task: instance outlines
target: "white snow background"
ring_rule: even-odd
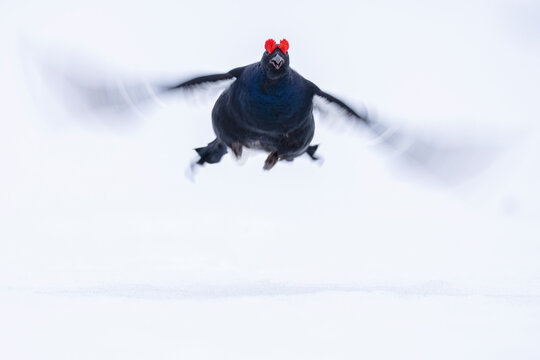
[[[540,4],[536,1],[331,1],[254,2],[250,1],[16,1],[2,0],[0,11],[0,359],[540,359],[540,134],[539,130],[540,60]],[[483,172],[456,185],[446,187],[419,173],[405,173],[360,130],[334,126],[332,117],[317,124],[316,140],[326,161],[320,167],[303,157],[263,172],[264,154],[254,155],[241,167],[227,155],[221,163],[200,169],[194,184],[183,173],[195,154],[192,149],[213,140],[210,111],[217,92],[208,97],[174,95],[158,105],[143,107],[125,126],[109,126],[114,116],[85,120],[60,110],[54,92],[35,85],[29,70],[35,61],[32,51],[58,62],[77,58],[113,73],[183,80],[194,74],[222,72],[260,60],[266,38],[289,39],[291,66],[323,89],[357,105],[365,102],[389,118],[415,129],[468,136],[507,138],[509,146]],[[88,76],[103,76],[89,67]]]

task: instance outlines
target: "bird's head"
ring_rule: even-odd
[[[288,71],[289,67],[289,57],[288,53],[289,45],[288,41],[286,39],[282,39],[279,44],[276,44],[276,41],[272,39],[268,39],[265,44],[265,48],[266,50],[262,56],[261,63],[263,67],[268,78],[272,80],[276,80],[286,75]]]

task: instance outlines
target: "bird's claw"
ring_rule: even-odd
[[[265,169],[263,170],[268,170],[272,169],[279,159],[277,152],[274,152],[270,153],[266,160],[263,168]]]
[[[185,176],[193,183],[195,183],[195,178],[197,171],[197,169],[201,166],[202,166],[198,161],[192,160],[189,165],[186,169],[185,172]]]
[[[242,150],[243,150],[242,146],[243,145],[238,142],[233,142],[230,147],[236,159],[240,159],[242,155]]]

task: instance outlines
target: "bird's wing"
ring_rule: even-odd
[[[161,89],[164,91],[168,91],[180,89],[193,89],[199,86],[221,81],[233,79],[239,77],[243,71],[245,67],[240,67],[232,70],[226,73],[209,75],[197,77],[186,81],[184,81],[179,84],[170,86],[166,86]]]
[[[344,110],[347,115],[357,120],[362,122],[367,125],[370,125],[371,123],[367,116],[368,115],[361,115],[359,114],[349,106],[339,99],[323,91],[316,87],[315,91],[315,95],[319,96],[330,103],[332,103]]]
[[[359,124],[375,137],[373,143],[379,145],[386,154],[390,153],[392,158],[401,169],[429,175],[440,184],[455,185],[471,178],[488,167],[501,151],[498,144],[471,138],[467,140],[465,134],[456,134],[452,136],[446,133],[442,135],[433,133],[425,134],[406,128],[389,118],[382,119],[374,114],[368,117],[366,112],[360,114],[342,101],[314,86],[314,94],[344,111],[349,120],[353,120],[353,124]]]
[[[391,154],[391,158],[399,168],[409,173],[428,174],[430,178],[440,184],[449,185],[456,185],[465,181],[480,173],[488,167],[502,151],[501,144],[471,134],[459,133],[452,134],[448,131],[443,133],[427,132],[423,133],[418,129],[407,128],[388,117],[382,118],[372,113],[369,117],[358,113],[339,99],[316,88],[314,93],[328,102],[336,105],[344,111],[349,119],[354,120],[354,124],[362,124],[374,138],[372,144],[376,145],[387,154]]]
[[[25,64],[25,70],[32,81],[32,91],[42,93],[41,89],[36,88],[40,86],[57,96],[64,106],[70,113],[79,115],[88,114],[96,114],[100,117],[107,114],[121,115],[133,112],[140,113],[142,107],[162,101],[160,96],[179,90],[187,94],[193,91],[217,88],[224,84],[226,80],[238,78],[246,67],[239,67],[222,74],[203,76],[182,82],[176,85],[170,86],[171,82],[162,79],[150,81],[139,76],[131,76],[109,71],[101,66],[77,59],[52,59],[35,54],[30,54]]]

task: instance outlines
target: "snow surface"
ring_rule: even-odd
[[[540,142],[538,98],[540,94],[540,8],[535,1],[371,2],[252,2],[104,1],[80,2],[52,0],[0,3],[0,99],[0,359],[540,359]],[[36,85],[31,69],[42,54],[59,63],[77,58],[112,72],[176,80],[193,74],[219,72],[259,60],[266,38],[289,39],[292,67],[324,89],[357,105],[364,101],[389,118],[415,129],[502,139],[509,145],[486,170],[455,186],[445,186],[419,172],[405,172],[391,161],[393,155],[373,145],[364,132],[326,120],[318,124],[316,140],[326,161],[320,167],[305,158],[278,165],[270,172],[262,172],[263,154],[254,155],[241,167],[227,156],[220,164],[200,169],[194,184],[183,173],[194,156],[192,149],[213,140],[209,112],[216,95],[177,97],[155,106],[143,107],[118,127],[111,115],[85,116],[61,110],[55,92]]]

